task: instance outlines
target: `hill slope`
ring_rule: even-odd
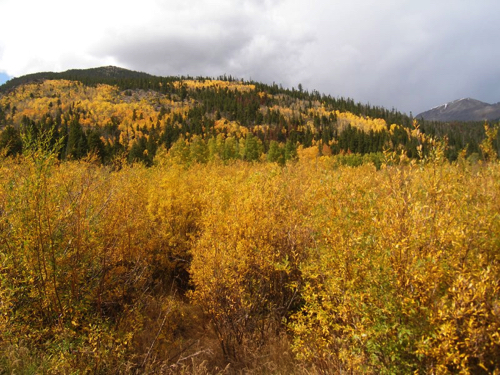
[[[114,66],[104,66],[106,67],[101,67],[86,69],[73,69],[62,72],[42,72],[30,74],[14,78],[8,81],[3,85],[0,86],[0,92],[5,92],[13,89],[21,85],[37,81],[62,79],[84,81],[87,83],[113,83],[111,81],[131,79],[145,79],[153,77],[152,75],[146,73],[134,71]]]
[[[8,153],[14,154],[21,151],[20,132],[28,130],[38,135],[44,129],[54,129],[53,136],[64,140],[60,158],[81,158],[91,151],[97,152],[104,163],[112,161],[115,156],[125,154],[130,161],[141,161],[151,165],[159,147],[169,150],[176,144],[182,148],[198,148],[198,154],[189,156],[193,160],[231,159],[284,161],[293,158],[297,149],[310,150],[309,155],[362,154],[379,153],[387,149],[403,151],[410,157],[417,157],[417,147],[421,141],[412,130],[412,119],[397,111],[355,103],[352,99],[334,98],[319,93],[283,88],[275,84],[271,85],[236,80],[231,77],[207,78],[175,77],[161,77],[114,67],[102,67],[88,70],[71,70],[60,73],[38,73],[16,78],[0,87],[0,148],[8,148]],[[484,135],[482,124],[442,127],[427,122],[420,127],[422,131],[449,139],[447,156],[454,160],[460,150],[468,146],[468,153],[479,152],[478,144]]]

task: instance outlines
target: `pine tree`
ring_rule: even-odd
[[[130,149],[128,157],[129,163],[143,162],[147,164],[146,156],[145,154],[146,146],[146,141],[144,137],[141,137],[135,141]]]
[[[7,156],[13,156],[18,154],[22,152],[22,143],[20,135],[18,130],[12,126],[9,125],[4,129],[0,135],[0,148],[5,150]]]
[[[79,116],[75,116],[73,120],[71,121],[69,129],[66,150],[66,158],[79,159],[87,155],[88,151],[89,151],[88,146],[87,139],[80,123],[79,122]]]
[[[105,154],[105,147],[100,137],[100,134],[96,129],[89,131],[87,135],[88,147],[89,151],[96,154],[102,162],[104,160]]]

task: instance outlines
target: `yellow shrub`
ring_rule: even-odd
[[[267,340],[271,328],[276,329],[292,310],[297,308],[299,285],[301,281],[298,265],[304,256],[304,249],[311,243],[311,234],[306,223],[307,203],[303,201],[302,186],[297,184],[297,177],[293,172],[271,165],[250,167],[239,164],[237,168],[226,170],[227,174],[209,182],[209,205],[203,213],[202,224],[202,234],[192,249],[193,262],[190,271],[195,289],[192,296],[194,302],[201,305],[212,321],[226,356],[233,359],[244,357],[245,349],[250,350],[257,343]]]

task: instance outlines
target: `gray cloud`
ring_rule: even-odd
[[[0,27],[0,71],[15,75],[44,70],[60,70],[114,64],[159,75],[217,76],[224,73],[243,78],[296,87],[300,83],[309,90],[315,89],[333,96],[349,96],[360,102],[416,113],[448,101],[469,96],[488,102],[500,102],[500,38],[500,24],[496,19],[500,11],[498,0],[480,0],[473,2],[466,0],[422,0],[418,2],[407,0],[352,0],[348,2],[317,0],[306,2],[295,0],[202,0],[178,1],[143,0],[139,3],[126,0],[88,0],[82,9],[61,0],[47,0],[25,24],[29,30],[13,33],[14,21],[7,17]],[[0,14],[14,14],[22,10],[17,0],[0,1]]]
[[[251,39],[249,35],[228,33],[224,35],[199,35],[195,37],[189,37],[182,35],[169,35],[145,39],[127,40],[105,47],[106,52],[131,68],[142,70],[155,74],[176,74],[209,75],[228,66],[229,62],[245,44],[249,43]]]
[[[491,101],[500,100],[497,96],[491,95],[498,85],[497,68],[488,62],[497,60],[500,43],[493,35],[499,35],[500,28],[494,20],[500,9],[500,5],[492,2],[473,2],[455,1],[429,2],[355,1],[348,6],[332,3],[317,17],[318,33],[322,38],[316,46],[317,50],[328,48],[324,54],[325,60],[311,61],[315,72],[322,72],[311,78],[308,85],[336,95],[350,96],[360,101],[389,107],[394,106],[403,111],[416,113],[458,97],[475,95],[480,100]],[[487,76],[490,82],[475,94],[473,88]]]
[[[289,85],[297,84],[295,77],[307,69],[303,60],[304,47],[315,38],[309,30],[297,31],[293,26],[286,24],[286,13],[277,10],[288,5],[283,1],[256,0],[229,2],[218,7],[207,6],[205,2],[200,2],[194,10],[185,3],[177,5],[175,9],[163,9],[166,16],[163,26],[158,25],[158,19],[151,22],[157,25],[138,34],[135,30],[108,30],[105,42],[98,42],[90,51],[95,56],[107,55],[127,67],[161,75],[183,75],[181,74],[216,76],[223,74],[230,74],[237,77],[270,82],[274,81]]]

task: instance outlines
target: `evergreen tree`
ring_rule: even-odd
[[[147,159],[145,151],[146,149],[146,141],[144,137],[140,137],[140,138],[135,140],[129,152],[128,159],[129,163],[131,163],[142,162],[147,164]]]
[[[71,121],[68,133],[68,137],[66,149],[66,158],[75,159],[79,159],[87,155],[89,150],[86,136],[80,123],[79,122],[79,117],[75,116],[73,120]]]
[[[87,133],[87,137],[88,147],[89,151],[96,154],[102,162],[104,160],[105,156],[105,146],[102,140],[101,139],[100,134],[95,128]]]
[[[6,150],[6,156],[13,156],[18,154],[22,152],[22,142],[19,131],[14,127],[9,125],[4,129],[0,135],[0,149]]]

